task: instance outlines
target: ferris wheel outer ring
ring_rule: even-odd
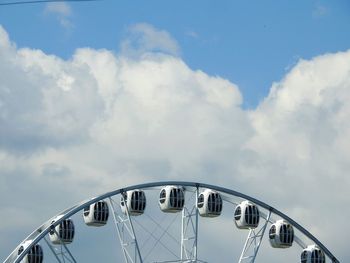
[[[169,185],[200,188],[206,188],[214,190],[234,196],[250,201],[261,207],[262,207],[274,214],[279,216],[289,222],[294,227],[311,240],[324,251],[325,254],[331,259],[333,263],[339,263],[339,260],[330,252],[328,248],[324,245],[314,236],[307,230],[291,218],[285,214],[271,206],[261,201],[250,196],[237,191],[222,187],[203,183],[182,181],[156,181],[158,182],[147,183],[129,186],[108,192],[81,202],[65,210],[51,218],[34,231],[26,238],[20,244],[28,240],[32,240],[31,245],[24,249],[20,255],[17,255],[17,246],[5,260],[3,263],[20,263],[30,249],[48,234],[51,228],[56,226],[66,219],[74,215],[83,209],[83,208],[101,200],[135,189],[144,189]],[[58,216],[62,216],[53,223],[51,223],[53,219],[57,218]]]

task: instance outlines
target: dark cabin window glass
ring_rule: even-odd
[[[183,189],[177,188],[173,188],[170,193],[170,204],[171,208],[179,209],[179,210],[183,208],[184,202],[184,194],[182,190]]]
[[[210,193],[208,197],[208,209],[210,213],[219,214],[221,214],[220,213],[222,209],[222,201],[221,196],[217,193]]]
[[[252,222],[252,206],[250,205],[248,205],[245,210],[245,219],[246,223],[250,225]]]
[[[138,194],[137,196],[138,192],[137,191],[133,191],[135,192],[132,192],[131,199],[131,210],[135,211],[137,210],[136,205],[136,203],[138,199]]]
[[[213,209],[214,205],[214,194],[210,193],[212,194],[209,194],[208,199],[208,211],[210,212],[214,212],[214,207]]]
[[[251,211],[250,220],[249,224],[253,226],[257,226],[259,221],[259,214],[258,209],[256,205],[251,205]]]
[[[294,237],[294,231],[292,225],[288,224],[287,227],[287,238],[286,243],[291,245],[293,243]]]
[[[307,263],[307,255],[308,255],[307,251],[303,251],[301,255],[301,263]]]
[[[241,216],[241,207],[239,206],[238,205],[235,211],[234,216],[234,217],[236,221],[240,220]]]
[[[140,211],[140,193],[139,191],[135,191],[134,193],[133,191],[132,198],[132,210],[139,211]]]
[[[145,195],[143,191],[135,191],[132,193],[131,200],[131,209],[132,211],[143,212],[146,206],[146,199]]]
[[[67,220],[62,221],[59,226],[59,238],[63,241],[71,241],[73,240],[75,231],[73,221],[69,219],[65,219]]]
[[[145,192],[141,192],[143,193],[143,198],[142,202],[143,206],[142,204],[142,210],[144,211],[146,207],[146,197],[144,193]]]
[[[280,242],[283,244],[287,245],[291,245],[293,243],[294,237],[294,232],[293,227],[289,224],[282,224],[280,227]]]
[[[84,216],[88,216],[90,212],[90,206],[86,206],[88,207],[85,207],[83,211],[84,211]]]
[[[108,206],[106,202],[103,202],[103,218],[102,220],[106,222],[107,222],[107,221],[109,217],[109,211]]]
[[[173,208],[177,207],[176,206],[176,202],[177,194],[176,190],[178,189],[172,189],[170,192],[170,206]]]
[[[217,213],[221,213],[222,209],[222,199],[220,195],[220,194],[217,193],[216,196],[216,201],[215,199],[216,203],[216,209],[215,209]]]
[[[101,202],[98,202],[94,204],[94,220],[99,221],[101,221]]]
[[[316,262],[317,258],[315,254],[316,254],[316,250],[314,250],[313,252],[312,250],[311,257],[311,262]]]
[[[23,252],[24,248],[25,247],[21,246],[18,251],[18,255],[19,255]]]
[[[40,245],[36,244],[38,245],[33,246],[31,250],[29,252],[27,257],[28,261],[28,263],[42,263],[43,261],[43,251]]]
[[[274,239],[276,234],[276,226],[274,225],[272,225],[269,231],[269,237],[270,239]]]
[[[166,191],[164,188],[160,193],[160,200],[159,198],[160,203],[164,204],[163,203],[165,202],[166,198]]]
[[[107,203],[103,201],[98,201],[100,202],[95,203],[94,208],[94,220],[100,222],[106,222],[108,220],[109,212]]]
[[[311,256],[311,263],[325,263],[325,256],[323,252],[319,249],[316,249],[312,251]]]
[[[284,244],[286,243],[286,225],[284,224],[283,223],[280,227],[279,232],[280,242]]]
[[[197,203],[198,208],[202,208],[204,204],[204,195],[202,194],[200,194],[198,198],[198,205]]]

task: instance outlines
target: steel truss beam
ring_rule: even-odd
[[[119,240],[121,245],[124,257],[126,263],[141,263],[143,262],[134,229],[130,216],[125,199],[124,201],[126,209],[126,213],[118,212],[115,207],[113,199],[110,196],[109,201],[113,216],[113,218],[118,235]],[[120,197],[123,199],[123,193]]]
[[[59,246],[59,247],[54,246],[48,241],[46,237],[44,237],[44,240],[49,248],[51,252],[52,252],[56,259],[59,263],[64,262],[68,262],[75,263],[77,262],[68,248],[67,245],[62,242],[61,243]],[[57,236],[59,236],[54,227],[53,229],[54,231]]]
[[[239,263],[247,262],[252,263],[254,263],[259,249],[262,242],[262,239],[264,235],[265,231],[270,219],[271,213],[271,211],[270,211],[265,219],[266,221],[260,228],[256,229],[251,228],[248,235],[243,249],[239,260]]]
[[[184,207],[182,211],[182,220],[181,243],[181,262],[197,262],[198,251],[197,247],[198,233],[198,211],[197,207],[198,195],[198,186],[195,192],[195,204],[190,208]]]

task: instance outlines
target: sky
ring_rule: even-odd
[[[0,0],[0,215],[3,220],[0,229],[0,258],[5,258],[30,231],[62,209],[88,197],[127,185],[162,180],[181,180],[205,182],[241,191],[279,208],[313,233],[343,262],[349,261],[346,231],[339,227],[347,225],[350,180],[347,174],[350,169],[350,106],[350,5],[348,1],[223,1],[219,3],[210,1],[104,1],[73,3],[47,3],[5,6]],[[270,257],[258,262],[274,262]]]
[[[239,85],[244,98],[244,108],[253,108],[267,95],[272,82],[280,80],[289,68],[296,64],[299,59],[309,59],[320,54],[347,50],[349,41],[348,31],[350,4],[347,0],[325,1],[277,1],[222,1],[218,4],[207,1],[117,1],[106,0],[97,2],[73,3],[66,6],[60,3],[51,4],[49,8],[44,5],[7,6],[0,9],[1,23],[19,47],[30,47],[43,50],[46,54],[55,54],[68,60],[78,47],[92,47],[98,49],[107,49],[119,53],[121,41],[126,37],[129,26],[139,23],[148,23],[162,30],[166,30],[178,43],[180,55],[192,69],[200,69],[212,75],[218,75]]]

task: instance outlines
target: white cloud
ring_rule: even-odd
[[[73,13],[71,7],[68,3],[64,2],[51,2],[46,4],[44,11],[44,13],[48,15],[52,14],[56,16],[61,25],[65,28],[72,28],[73,26],[72,22],[70,21],[70,17],[71,17]]]
[[[166,31],[158,29],[149,24],[145,23],[140,23],[130,26],[128,29],[128,38],[122,42],[121,47],[124,54],[131,55],[142,55],[147,52],[158,52],[165,53],[173,55],[179,55],[180,49],[175,39]]]
[[[72,12],[70,5],[64,2],[53,2],[51,3],[47,3],[45,9],[45,11],[49,13],[53,13],[58,14],[64,16],[69,16],[73,13]]]
[[[348,261],[346,231],[341,230],[350,214],[347,205],[350,200],[347,193],[350,183],[347,173],[350,167],[350,108],[348,102],[350,98],[350,51],[320,56],[307,61],[300,60],[281,81],[273,84],[269,96],[254,110],[246,111],[241,108],[242,98],[237,86],[224,79],[190,69],[176,54],[177,47],[168,33],[146,25],[138,26],[136,32],[148,35],[136,40],[140,56],[115,55],[108,50],[79,49],[68,61],[30,49],[18,49],[10,41],[4,29],[0,28],[0,73],[3,77],[0,86],[0,194],[1,206],[0,217],[4,219],[0,231],[0,244],[8,250],[15,246],[16,240],[1,239],[10,229],[16,232],[19,220],[4,220],[13,217],[26,217],[31,220],[21,226],[23,235],[62,208],[94,194],[131,184],[159,180],[179,180],[202,181],[236,189],[261,199],[284,211],[314,233],[344,262]],[[168,41],[151,40],[159,34]],[[21,212],[13,208],[14,203]]]

